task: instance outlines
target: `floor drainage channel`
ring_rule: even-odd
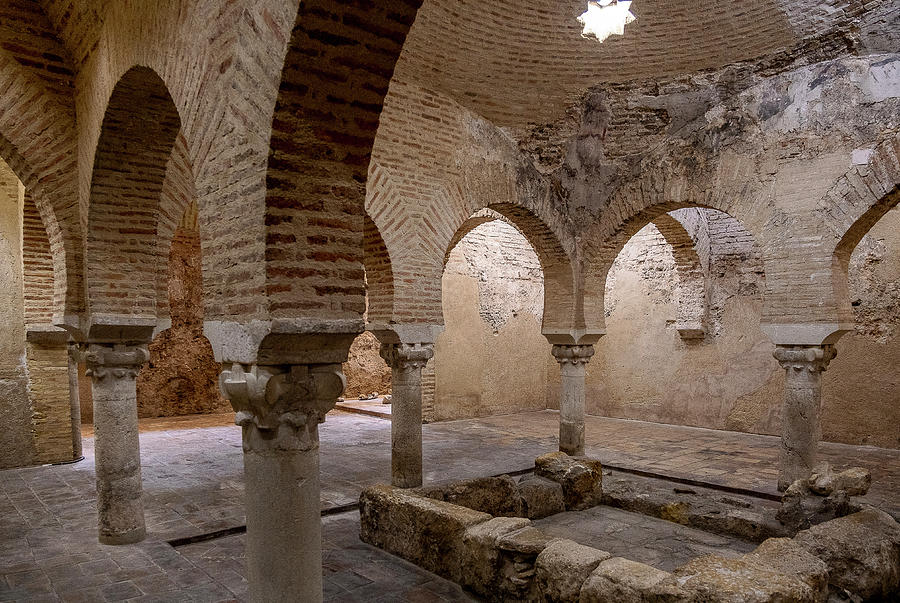
[[[742,495],[780,502],[781,496],[766,492],[694,480],[612,465],[604,464],[604,468],[612,471],[668,481],[685,485],[715,490],[738,495]],[[242,525],[191,536],[166,540],[168,544],[174,548],[188,545],[246,533],[246,525]],[[354,502],[321,510],[321,516],[325,517],[342,514],[358,510],[358,503]],[[515,477],[533,473],[534,467],[497,474],[490,477],[499,477],[504,475]]]

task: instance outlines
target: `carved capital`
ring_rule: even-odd
[[[784,369],[811,372],[822,372],[826,370],[830,362],[836,355],[836,348],[832,345],[823,345],[821,346],[776,346],[773,355]]]
[[[87,349],[87,344],[71,341],[67,342],[67,353],[69,358],[76,364],[84,362]]]
[[[310,365],[270,365],[245,367],[236,363],[230,370],[221,371],[220,385],[224,395],[229,399],[236,413],[235,423],[244,428],[244,450],[274,449],[279,450],[310,450],[318,445],[317,425],[324,421],[326,413],[333,408],[345,385],[345,379],[340,364]]]
[[[100,381],[110,378],[121,379],[126,378],[135,379],[142,365],[149,360],[149,352],[146,344],[94,343],[88,343],[82,356],[87,366],[86,375]]]
[[[403,371],[422,369],[433,356],[433,343],[388,343],[380,345],[380,355],[392,369]]]
[[[593,345],[554,345],[552,348],[552,354],[560,365],[569,364],[576,365],[579,364],[587,364],[594,353],[594,349]]]

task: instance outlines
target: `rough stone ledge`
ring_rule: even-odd
[[[670,573],[567,540],[549,538],[523,517],[499,517],[427,496],[472,496],[479,501],[493,481],[485,479],[414,491],[379,485],[364,490],[360,498],[361,539],[448,578],[490,601],[631,602],[684,602],[759,603],[849,601],[900,601],[900,525],[885,512],[872,508],[822,523],[789,538],[768,538],[752,552],[734,559],[709,554],[691,561]],[[689,520],[691,505],[675,502],[670,492],[623,488],[610,480],[608,496],[621,502],[626,495],[641,503],[631,510],[650,514],[709,530],[702,520]],[[726,513],[723,525],[758,539],[762,531],[747,531],[753,517]],[[748,503],[737,497],[722,497],[718,502],[746,512]],[[511,477],[497,478],[513,493]]]
[[[752,542],[761,542],[770,537],[793,536],[793,531],[775,518],[779,507],[777,503],[740,495],[725,494],[711,490],[684,487],[674,488],[670,482],[652,478],[612,477],[608,473],[602,496],[602,504],[670,521],[714,533],[732,536]]]

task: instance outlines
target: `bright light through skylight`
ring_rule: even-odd
[[[587,11],[577,18],[583,26],[582,36],[586,38],[593,37],[601,43],[611,35],[624,35],[625,25],[633,22],[636,18],[630,11],[631,1],[615,0],[598,0],[589,1]]]

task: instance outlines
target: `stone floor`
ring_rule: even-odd
[[[0,600],[57,601],[178,601],[244,600],[246,593],[241,535],[174,548],[165,541],[243,525],[241,435],[227,414],[223,416],[142,421],[141,441],[145,507],[150,538],[136,546],[112,547],[97,544],[92,438],[85,438],[85,460],[75,464],[0,471]],[[614,465],[746,488],[773,490],[778,438],[590,417],[587,424],[588,453]],[[425,425],[424,432],[426,483],[515,471],[531,467],[536,456],[556,447],[557,414],[549,411]],[[378,600],[405,601],[465,600],[465,596],[456,586],[358,541],[358,520],[353,512],[325,518],[325,574],[327,595],[334,601]],[[321,429],[322,508],[331,510],[355,502],[362,487],[389,479],[390,422],[382,419],[334,411]],[[823,443],[822,456],[839,466],[859,464],[871,468],[876,482],[869,499],[900,515],[900,451]]]
[[[671,571],[698,556],[713,553],[724,556],[735,557],[755,549],[757,545],[727,536],[718,535],[645,515],[605,506],[599,506],[587,510],[561,513],[532,522],[543,532],[550,537],[566,538],[585,545],[652,566],[665,571]]]

